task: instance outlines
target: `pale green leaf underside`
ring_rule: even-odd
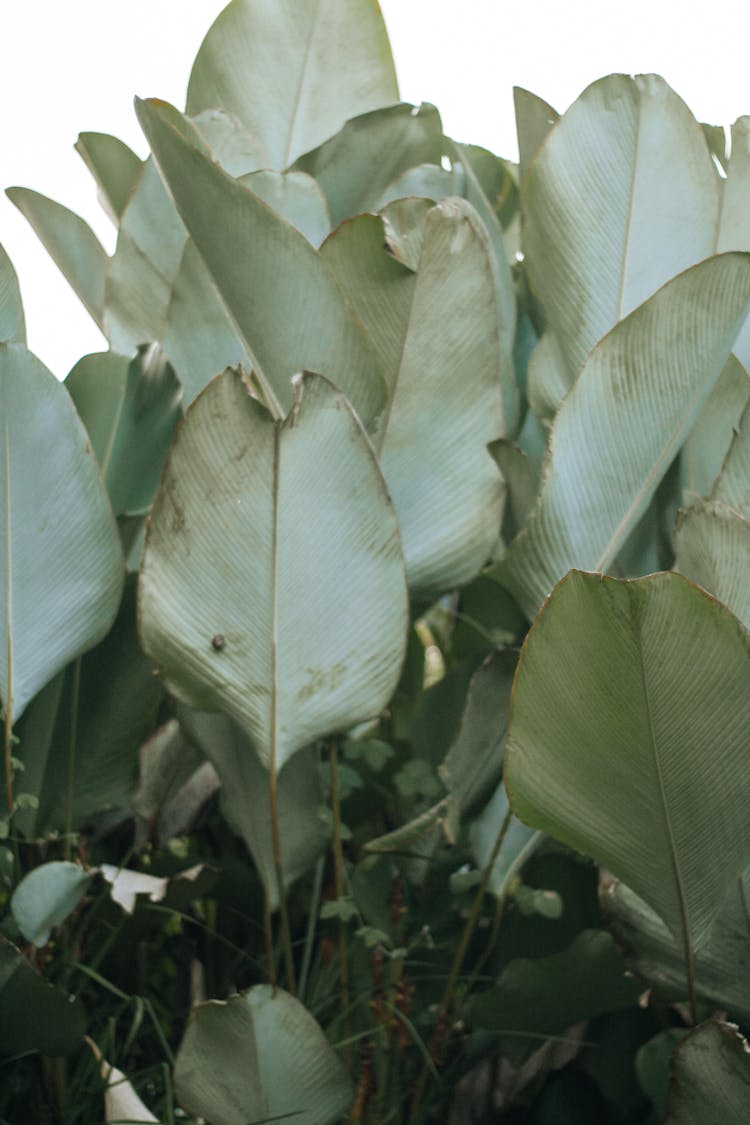
[[[554,585],[571,568],[607,570],[648,505],[658,485],[682,445],[724,367],[747,311],[750,294],[750,256],[743,254],[728,254],[709,259],[675,278],[605,337],[592,353],[578,379],[561,406],[554,423],[540,497],[527,523],[497,567],[496,576],[516,597],[531,617]]]
[[[0,529],[0,695],[6,708],[12,693],[12,716],[18,719],[29,701],[66,663],[102,639],[115,617],[122,589],[124,566],[116,523],[83,426],[63,385],[21,344],[0,344],[0,494],[3,510]]]
[[[95,132],[84,132],[79,135],[75,147],[98,185],[100,202],[106,212],[115,224],[119,223],[132,191],[136,185],[142,166],[142,161],[126,144],[114,136]]]
[[[42,864],[27,874],[17,885],[12,896],[10,906],[13,917],[25,939],[37,946],[44,946],[49,939],[52,929],[62,923],[74,909],[83,896],[92,877],[80,865],[64,861],[54,861]]]
[[[0,342],[8,340],[15,340],[25,344],[25,321],[18,280],[15,270],[4,248],[0,244]]]
[[[719,475],[715,483],[711,499],[723,503],[734,509],[746,519],[750,519],[750,405],[743,413]]]
[[[60,204],[30,189],[14,187],[5,192],[26,218],[47,250],[98,326],[102,328],[105,278],[109,260],[106,252],[89,226],[79,216]]]
[[[676,559],[676,569],[711,593],[721,601],[750,629],[750,523],[731,509],[715,502],[710,502],[686,510],[678,521],[674,536]]]
[[[282,5],[275,0],[233,0],[210,28],[194,62],[187,95],[187,112],[192,115],[219,106],[236,115],[265,149],[266,166],[280,171],[288,167],[299,155],[315,147],[338,130],[346,119],[398,100],[398,86],[383,18],[376,0],[287,0]]]
[[[687,506],[710,496],[745,408],[750,400],[750,377],[735,355],[731,355],[685,443],[680,458],[680,476],[682,487],[682,503]]]
[[[280,416],[292,406],[291,377],[304,369],[322,373],[346,394],[366,425],[370,425],[384,404],[385,388],[377,360],[347,307],[332,275],[308,240],[244,185],[230,177],[206,155],[190,123],[162,102],[138,102],[138,115],[178,210],[213,281],[216,292],[241,341],[272,409]]]
[[[745,630],[726,609],[678,574],[660,574],[629,582],[572,571],[557,587],[526,639],[515,682],[505,763],[505,779],[512,809],[521,819],[597,860],[624,881],[659,914],[683,949],[686,940],[694,949],[705,942],[726,893],[750,860],[750,827],[747,816],[750,788],[746,764],[750,718],[750,641]]]
[[[198,1006],[192,1013],[176,1062],[175,1083],[180,1102],[192,1115],[208,1117],[219,1125],[246,1125],[253,1122],[287,1118],[302,1125],[329,1125],[340,1120],[354,1095],[350,1078],[316,1021],[301,1003],[283,990],[266,985],[257,985],[225,1002],[213,1001]]]
[[[543,304],[548,321],[561,346],[570,382],[575,379],[592,347],[620,320],[675,275],[714,252],[719,200],[719,185],[703,134],[687,107],[662,79],[654,75],[611,75],[592,84],[550,131],[530,167],[524,187],[525,248],[531,285]]]
[[[154,507],[141,575],[140,614],[142,641],[174,692],[197,708],[226,711],[249,733],[266,767],[280,769],[290,754],[326,734],[377,714],[394,691],[404,650],[408,612],[403,562],[396,518],[368,441],[346,401],[322,377],[306,376],[296,404],[284,424],[274,422],[236,373],[228,372],[213,381],[189,411],[176,439]]]
[[[500,530],[505,486],[485,447],[505,432],[501,388],[504,371],[500,336],[502,328],[495,296],[490,243],[484,227],[469,202],[453,197],[427,211],[416,274],[395,261],[384,248],[384,227],[380,218],[364,215],[342,225],[326,243],[322,251],[381,357],[391,393],[375,439],[383,471],[399,517],[411,591],[428,597],[469,581],[489,558]]]

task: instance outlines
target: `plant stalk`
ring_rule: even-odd
[[[341,837],[341,818],[338,767],[338,746],[333,740],[330,745],[329,760],[330,766],[333,833],[334,882],[336,898],[340,900],[344,894],[344,861]],[[342,1009],[344,1013],[343,1037],[345,1041],[343,1052],[347,1068],[351,1069],[352,1063],[351,1046],[349,1042],[351,1031],[349,1012],[349,980],[347,924],[343,919],[339,919],[338,932],[339,972]]]
[[[453,1003],[455,990],[472,937],[481,913],[484,896],[487,890],[493,869],[511,822],[512,812],[509,807],[503,820],[485,869],[453,960],[441,1003],[436,1026],[429,1047],[430,1056],[434,1059],[441,1054],[444,1045],[448,1014]],[[420,1075],[411,1104],[410,1120],[416,1121],[430,1072],[426,1063]]]
[[[269,770],[269,798],[273,854],[278,893],[282,941],[284,952],[287,990],[294,996],[296,992],[296,981],[289,918],[286,901],[281,852],[281,844],[279,828],[277,779],[276,768]]]

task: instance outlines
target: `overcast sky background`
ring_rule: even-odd
[[[602,0],[531,0],[508,3],[494,0],[382,0],[404,101],[432,101],[441,111],[446,132],[461,140],[482,144],[504,156],[517,158],[512,86],[528,87],[562,112],[592,80],[612,72],[661,73],[702,121],[728,126],[750,108],[750,7],[746,0],[715,0],[709,5],[683,0],[633,0],[616,4]],[[148,151],[132,110],[133,96],[158,96],[183,107],[190,67],[202,39],[227,0],[133,0],[116,5],[110,0],[0,0],[2,141],[0,187],[20,184],[41,191],[83,215],[111,252],[116,232],[99,208],[92,179],[72,147],[80,130],[115,133],[143,156]],[[81,355],[104,348],[106,343],[22,217],[3,195],[0,201],[0,239],[20,275],[30,346],[61,379]]]

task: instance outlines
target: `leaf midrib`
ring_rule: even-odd
[[[305,86],[311,51],[311,46],[316,34],[322,0],[317,0],[316,6],[307,40],[298,83],[292,108],[286,142],[283,168],[286,169],[290,163],[290,156],[302,99],[302,93]]]
[[[644,703],[649,729],[649,747],[658,784],[658,794],[667,835],[670,861],[674,875],[684,940],[687,974],[689,978],[693,955],[693,951],[684,882],[670,814],[669,806],[659,754],[652,707],[644,658],[644,642],[642,626],[640,621],[637,626],[638,633],[637,645]]]

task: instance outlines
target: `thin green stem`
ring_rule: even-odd
[[[291,937],[291,931],[286,901],[281,851],[281,843],[279,827],[277,779],[276,771],[273,767],[269,772],[269,795],[273,856],[278,892],[282,942],[284,953],[287,990],[294,996],[296,992],[296,980]]]
[[[329,758],[331,783],[333,838],[334,880],[336,898],[340,900],[344,894],[344,861],[341,836],[341,817],[338,769],[338,746],[333,740],[330,745]],[[341,918],[338,925],[339,966],[339,974],[342,1010],[347,1011],[349,1003],[349,977],[347,923]],[[351,1032],[350,1020],[347,1013],[344,1019],[343,1033],[345,1041],[349,1039]],[[344,1061],[351,1070],[352,1056],[348,1042],[344,1049]]]
[[[430,1055],[432,1059],[441,1052],[444,1044],[446,1023],[449,1012],[454,1000],[454,992],[460,976],[466,954],[480,916],[484,897],[488,888],[493,868],[498,856],[511,822],[512,812],[508,809],[499,830],[489,859],[485,867],[473,904],[462,933],[451,967],[439,1011],[437,1023],[430,1045]],[[410,1120],[416,1121],[430,1072],[428,1067],[424,1066],[417,1083],[411,1105]]]
[[[298,998],[304,1002],[312,957],[317,925],[325,864],[325,856],[321,855],[316,864],[305,939],[298,991]]]
[[[80,657],[74,662],[73,671],[72,693],[68,750],[66,800],[65,839],[65,859],[70,861],[73,815],[74,783],[78,718],[82,661]]]

